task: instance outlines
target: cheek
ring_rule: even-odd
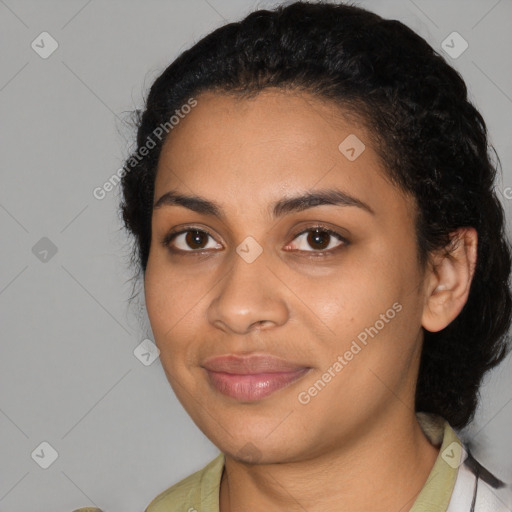
[[[401,360],[414,350],[414,342],[420,329],[421,317],[421,299],[418,293],[419,275],[414,253],[399,251],[389,243],[366,250],[357,251],[335,275],[321,286],[310,287],[308,291],[308,303],[315,306],[315,312],[330,329],[329,339],[334,340],[328,352],[331,359],[338,354],[350,349],[351,343],[355,340],[364,348],[365,356],[356,358],[361,362],[389,366]],[[371,344],[372,350],[366,350]]]
[[[174,282],[174,287],[170,287],[170,281],[156,271],[149,264],[145,279],[145,290],[146,308],[154,337],[154,341],[160,352],[160,361],[170,383],[178,397],[180,390],[179,383],[182,379],[180,372],[184,367],[182,361],[186,358],[185,345],[179,341],[186,339],[186,335],[181,331],[187,323],[187,318],[182,310],[183,301],[179,301],[179,295]]]
[[[380,254],[375,251],[367,251],[366,254],[355,253],[344,261],[330,276],[320,281],[303,281],[301,288],[298,292],[312,307],[319,317],[325,318],[329,325],[346,327],[347,325],[364,326],[370,321],[374,322],[380,313],[384,313],[396,301],[401,289],[402,279],[406,279],[404,269],[400,272],[395,266],[384,259],[384,254]]]
[[[154,336],[155,334],[157,344],[162,333],[168,312],[167,304],[169,299],[169,294],[164,292],[165,288],[164,284],[159,277],[160,273],[157,267],[149,261],[146,271],[144,282],[145,304]]]
[[[207,331],[205,316],[206,301],[209,296],[208,292],[214,284],[207,277],[208,273],[186,272],[176,267],[171,267],[167,261],[159,261],[156,257],[148,262],[144,283],[147,312],[156,345],[160,351],[160,359],[163,367],[176,392],[180,391],[180,383],[189,382],[188,387],[196,386],[190,379],[190,372],[195,363],[199,349]]]
[[[172,346],[176,346],[176,340],[180,340],[179,331],[189,323],[189,316],[193,315],[193,297],[183,291],[183,286],[178,277],[163,266],[149,260],[144,281],[145,302],[148,316],[157,346],[163,352],[169,350]]]

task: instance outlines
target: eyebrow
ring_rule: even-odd
[[[271,205],[273,218],[278,218],[291,213],[303,211],[313,207],[325,205],[348,206],[358,207],[375,216],[374,210],[367,204],[361,200],[354,197],[339,189],[321,189],[314,192],[310,192],[297,196],[282,198]],[[169,191],[164,194],[157,200],[153,206],[153,210],[168,206],[178,205],[184,207],[200,214],[218,217],[219,219],[226,220],[222,207],[217,203],[200,196],[186,195],[173,191]]]

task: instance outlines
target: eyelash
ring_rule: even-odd
[[[315,250],[309,251],[293,250],[289,252],[299,252],[312,253],[308,256],[315,257],[326,257],[331,256],[336,252],[349,244],[348,240],[339,233],[327,227],[320,224],[317,224],[299,232],[293,236],[292,241],[298,237],[306,233],[312,232],[316,230],[320,230],[320,233],[326,233],[336,238],[343,243],[332,249],[326,250]],[[185,226],[184,228],[178,231],[170,231],[161,241],[162,245],[173,252],[180,254],[203,255],[211,249],[184,250],[171,248],[170,245],[175,238],[181,234],[188,233],[194,231],[205,234],[214,239],[214,237],[207,231],[203,229],[199,229],[193,226]]]

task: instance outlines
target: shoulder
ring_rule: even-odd
[[[476,512],[510,512],[512,509],[512,487],[499,479],[475,459],[466,447],[465,460],[460,464],[457,474],[457,478],[448,510],[450,512],[460,510],[473,510]]]
[[[188,476],[157,495],[149,504],[144,512],[171,512],[175,511],[185,512],[189,511],[192,512],[196,509],[201,510],[205,504],[209,502],[216,505],[218,511],[218,499],[220,482],[224,465],[224,456],[222,453],[200,470]]]
[[[495,476],[486,468],[477,461],[470,454],[465,462],[464,467],[468,467],[471,472],[476,476],[476,491],[475,510],[503,512],[509,512],[512,508],[512,487]]]

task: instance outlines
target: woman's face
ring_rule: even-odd
[[[226,454],[244,461],[276,462],[304,459],[345,446],[351,439],[390,418],[412,414],[421,343],[421,319],[425,301],[414,230],[415,203],[385,179],[383,167],[364,127],[342,118],[334,105],[308,95],[267,89],[249,101],[206,92],[197,97],[197,105],[174,127],[162,149],[155,185],[151,248],[145,277],[145,298],[149,318],[165,373],[180,402],[201,430]],[[168,193],[201,198],[201,202],[164,199]],[[187,231],[163,241],[170,231]],[[323,192],[324,199],[313,199]]]

